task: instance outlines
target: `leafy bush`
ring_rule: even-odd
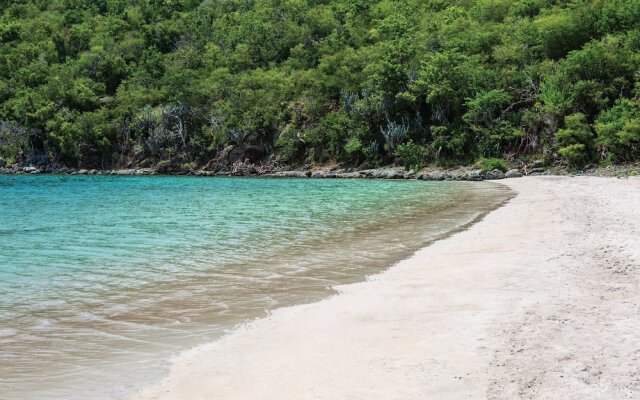
[[[0,157],[11,158],[16,151],[46,153],[64,163],[80,165],[91,163],[107,168],[110,161],[125,163],[134,159],[158,159],[168,155],[205,163],[230,143],[275,148],[280,161],[293,164],[304,161],[380,164],[391,161],[400,145],[410,140],[424,148],[428,161],[443,165],[470,162],[478,157],[559,158],[576,165],[587,161],[624,162],[640,158],[640,123],[637,110],[640,63],[640,9],[638,0],[576,1],[525,0],[421,1],[412,0],[230,1],[20,0],[0,3],[0,120],[28,131],[27,140],[0,139]],[[572,126],[571,115],[583,113],[582,125]]]
[[[409,142],[402,144],[398,145],[396,150],[395,155],[403,161],[404,166],[405,170],[419,171],[422,167],[424,163],[424,152],[422,148],[411,140]]]
[[[580,166],[584,164],[588,158],[588,153],[584,144],[578,143],[568,145],[559,149],[559,154],[570,164],[576,166]]]
[[[311,146],[310,155],[313,161],[325,162],[331,160],[344,161],[348,160],[349,156],[353,156],[357,142],[351,142],[352,139],[357,138],[362,135],[363,127],[359,121],[346,113],[341,111],[328,114],[322,119],[317,127],[310,129],[305,132],[304,136]],[[347,150],[352,151],[351,155]],[[347,146],[350,141],[351,145]]]
[[[591,159],[594,146],[594,139],[589,126],[585,121],[585,115],[580,113],[575,113],[564,118],[565,128],[560,130],[556,134],[556,138],[558,142],[560,155],[570,164],[576,166],[581,166]]]
[[[507,162],[503,159],[497,158],[481,158],[476,164],[477,167],[486,172],[487,171],[500,170],[506,172],[508,168]]]
[[[363,153],[363,147],[362,143],[359,138],[355,137],[354,137],[350,139],[349,139],[344,148],[344,149],[346,153],[350,158],[354,158],[357,157]]]
[[[611,162],[616,162],[631,161],[637,158],[640,153],[640,104],[635,100],[621,99],[616,102],[615,106],[608,110],[602,112],[598,117],[595,124],[595,129],[598,135],[597,140],[601,159]]]
[[[280,160],[284,162],[293,162],[298,156],[301,149],[302,144],[298,137],[298,132],[292,126],[288,125],[288,126],[284,128],[278,137],[276,144],[276,148],[278,151]]]
[[[25,128],[15,123],[7,122],[0,119],[0,156],[6,157],[8,162],[14,162],[16,157],[20,152],[24,152],[28,150],[29,140],[29,135]]]

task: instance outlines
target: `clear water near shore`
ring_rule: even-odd
[[[507,190],[491,183],[398,181],[156,177],[0,176],[0,389],[0,398],[33,399],[123,399],[158,377],[166,370],[168,359],[179,351],[217,338],[238,323],[264,315],[269,309],[317,300],[330,294],[333,285],[358,281],[393,264],[429,242],[470,222],[509,198]]]

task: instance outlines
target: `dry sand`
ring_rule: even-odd
[[[137,399],[223,400],[388,399],[640,399],[640,179],[538,177],[502,181],[519,194],[507,204],[467,230],[429,246],[385,272],[362,283],[342,286],[341,293],[321,302],[277,310],[271,316],[253,322],[218,341],[183,354],[177,359],[170,375],[157,385],[146,389]]]

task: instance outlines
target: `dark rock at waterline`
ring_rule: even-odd
[[[21,170],[22,172],[32,174],[36,174],[41,173],[41,170],[39,168],[32,166],[25,166],[27,167],[22,167]]]
[[[505,175],[505,178],[518,178],[523,176],[523,174],[517,169],[511,169],[507,171]]]
[[[538,168],[542,168],[543,166],[543,161],[541,160],[535,160],[534,162],[529,165],[530,170],[531,169]]]
[[[419,178],[420,179],[427,181],[442,181],[452,178],[447,174],[441,171],[429,171],[431,172],[427,172],[420,175]]]
[[[265,176],[271,177],[294,178],[304,178],[311,177],[311,171],[302,171],[289,170],[285,171],[277,171],[265,174]]]
[[[404,179],[404,173],[398,171],[390,170],[392,171],[387,171],[386,174],[383,175],[382,178],[387,179]]]
[[[485,175],[485,179],[492,180],[503,179],[505,178],[505,174],[500,170],[496,169],[495,170],[487,172]]]
[[[412,170],[410,170],[403,175],[403,179],[416,179],[417,177],[416,173]]]
[[[461,175],[460,175],[458,179],[460,180],[471,181],[480,181],[484,180],[484,176],[481,170],[475,169],[477,170],[470,170],[465,172]]]
[[[382,168],[384,169],[380,169],[378,173],[374,172],[373,176],[374,178],[387,179],[404,179],[405,174],[403,168]]]
[[[1,158],[0,159],[0,168],[2,168],[6,167],[7,164],[5,160]]]
[[[349,179],[356,179],[366,177],[359,171],[354,171],[350,172],[346,172],[341,174],[337,174],[336,177],[340,178]]]
[[[534,168],[530,169],[529,168],[528,175],[541,175],[545,173],[546,172],[545,168],[539,167],[538,168]]]

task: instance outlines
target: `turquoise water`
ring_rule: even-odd
[[[0,398],[39,399],[123,399],[163,373],[170,357],[180,351],[218,337],[238,323],[264,315],[272,308],[317,300],[331,293],[331,285],[356,281],[385,268],[434,239],[465,224],[503,201],[508,194],[496,185],[472,183],[431,183],[416,181],[389,181],[158,177],[0,176],[0,387]]]

